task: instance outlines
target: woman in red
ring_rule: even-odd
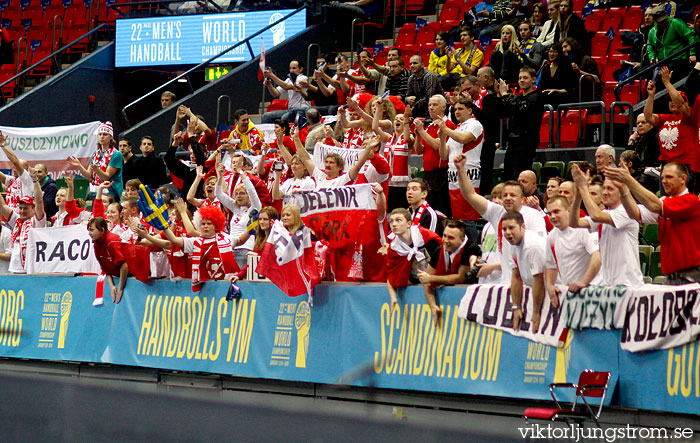
[[[107,223],[103,217],[95,217],[88,224],[88,232],[94,244],[94,253],[109,284],[113,303],[119,303],[123,295],[126,279],[130,272],[140,281],[146,282],[150,273],[149,251],[146,247],[122,242],[119,236],[108,231]],[[120,279],[118,288],[114,285],[113,277],[118,275]]]
[[[426,271],[431,256],[439,252],[441,240],[437,234],[420,226],[412,226],[412,217],[408,210],[400,208],[392,211],[389,220],[389,226],[394,236],[388,248],[387,255],[387,288],[390,296],[392,313],[398,303],[396,290],[412,284],[419,284],[419,280],[417,275],[419,270]]]

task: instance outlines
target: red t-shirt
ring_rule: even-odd
[[[660,152],[659,160],[666,162],[679,162],[690,166],[693,171],[700,172],[700,146],[698,140],[698,124],[696,114],[691,111],[691,115],[685,118],[681,115],[669,114],[662,114],[658,115],[660,126],[658,135]]]
[[[659,216],[659,239],[661,247],[661,268],[663,273],[667,274],[695,267],[700,266],[700,240],[698,236],[700,229],[700,201],[697,195],[689,193],[680,196],[663,198],[662,216]]]
[[[134,275],[139,281],[146,282],[150,273],[150,260],[149,250],[147,247],[125,243],[121,243],[121,238],[117,235],[107,231],[103,236],[94,243],[94,251],[96,258],[105,274],[113,276],[118,276],[121,265],[126,262],[128,266],[130,275]]]
[[[446,168],[448,165],[448,160],[441,160],[439,154],[438,150],[431,147],[423,140],[424,153],[423,156],[423,165],[424,171],[432,171],[441,168]],[[439,140],[438,132],[439,126],[433,122],[425,128],[426,132],[432,137]],[[452,121],[444,117],[445,122],[447,127],[454,130],[456,126]]]

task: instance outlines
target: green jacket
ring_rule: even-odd
[[[681,20],[674,18],[669,18],[669,23],[665,31],[661,31],[661,40],[656,36],[659,32],[658,23],[649,31],[647,53],[650,61],[663,59],[684,47],[697,41],[697,37],[694,31]],[[687,54],[682,53],[677,55],[674,59],[680,59],[685,58]],[[690,48],[690,56],[696,53],[695,48]]]

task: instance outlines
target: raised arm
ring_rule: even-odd
[[[45,214],[43,198],[43,193],[38,179],[36,176],[35,172],[32,168],[31,173],[34,191],[35,215],[36,219],[40,220],[45,217]]]
[[[455,158],[454,162],[457,169],[457,175],[461,193],[467,202],[481,215],[485,213],[488,207],[488,200],[476,192],[465,168],[466,158],[463,154],[459,154]]]
[[[422,139],[422,143],[424,143],[436,150],[439,150],[440,142],[439,138],[434,138],[428,134],[424,127],[423,121],[416,121],[416,140]]]
[[[282,192],[280,188],[280,184],[282,171],[273,171],[275,175],[275,176],[271,193],[273,200],[279,200],[284,198],[284,194]]]
[[[183,199],[179,198],[175,203],[175,209],[180,215],[181,220],[186,231],[188,236],[192,237],[201,235],[195,228],[193,224],[187,209],[187,206]]]
[[[313,176],[314,171],[316,168],[313,161],[308,152],[302,146],[302,149],[298,149],[297,154],[305,167],[309,173],[309,174]],[[293,136],[295,140],[295,147],[298,139],[299,145],[301,142],[296,132],[295,132]]]
[[[6,137],[2,135],[2,132],[0,132],[0,146],[5,154],[11,162],[16,170],[18,176],[24,172],[24,168],[22,162],[9,147],[5,144]]]
[[[171,230],[170,227],[168,227],[163,231],[170,242],[171,244],[181,248],[185,247],[184,246],[184,239],[181,237],[176,236]]]
[[[0,212],[4,219],[9,220],[12,214],[12,210],[6,203],[2,193],[0,193]]]
[[[440,145],[438,150],[439,156],[441,160],[449,160],[449,149],[446,144],[447,142],[447,133],[441,129],[440,129],[438,133],[439,137]]]
[[[581,198],[589,216],[594,222],[599,223],[613,224],[612,217],[607,213],[600,209],[600,208],[595,202],[590,194],[588,187],[588,181],[586,177],[575,163],[572,167],[572,175],[577,189],[577,193]]]
[[[643,205],[652,212],[659,214],[662,212],[662,203],[659,197],[655,194],[648,190],[640,183],[634,179],[626,168],[606,167],[606,176],[617,182],[624,184],[629,191],[627,193],[625,189],[620,188],[622,202],[630,218],[640,221],[641,217],[639,209],[636,202],[632,197],[630,193]]]
[[[369,143],[368,146],[364,148],[357,161],[355,165],[352,166],[348,172],[348,175],[351,180],[354,181],[358,178],[359,172],[364,164],[370,157],[373,153],[373,146]]]
[[[196,192],[204,176],[203,167],[198,165],[196,168],[196,175],[188,191],[187,196],[187,201],[195,207],[198,208],[203,204],[203,200],[199,199],[195,197]]]
[[[239,169],[239,174],[241,174],[242,180],[248,194],[249,199],[251,204],[251,209],[262,210],[262,205],[256,190],[248,174],[249,173],[244,172]]]
[[[654,82],[649,81],[647,84],[647,91],[648,95],[647,100],[644,107],[644,116],[646,121],[653,126],[657,127],[660,123],[658,115],[653,113],[654,104],[654,100],[656,89]]]
[[[383,106],[377,106],[374,114],[372,120],[372,130],[379,136],[381,141],[385,143],[389,140],[390,134],[386,132],[382,129],[382,125],[379,123],[382,121],[383,113]],[[379,100],[381,101],[381,97]]]
[[[670,98],[677,107],[679,112],[683,117],[687,117],[691,115],[691,110],[688,103],[684,100],[680,93],[676,90],[671,81],[671,74],[667,66],[663,66],[660,70],[659,74],[661,77],[662,81],[668,92]]]

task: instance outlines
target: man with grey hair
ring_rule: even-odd
[[[322,141],[325,137],[321,113],[315,108],[308,108],[305,114],[306,118],[310,125],[306,128],[307,134],[305,141],[305,149],[313,149],[317,141]]]
[[[440,126],[435,122],[443,119],[445,127],[454,130],[456,125],[445,115],[447,101],[443,95],[435,94],[428,100],[428,108],[430,123],[426,126],[422,120],[415,120],[415,132],[416,136],[414,146],[415,153],[423,156],[423,165],[424,173],[423,178],[428,182],[430,189],[427,199],[431,206],[449,218],[451,214],[451,206],[448,188],[448,158],[442,159],[439,152],[440,146],[440,139],[438,133]]]
[[[615,166],[615,149],[610,145],[606,144],[602,144],[596,149],[595,156],[596,168],[599,175],[604,176],[605,168],[611,166]]]
[[[426,69],[422,57],[418,55],[413,55],[409,62],[411,74],[408,80],[408,88],[405,103],[411,107],[413,116],[418,117],[426,117],[428,114],[428,100],[436,94],[442,93],[436,74]]]

